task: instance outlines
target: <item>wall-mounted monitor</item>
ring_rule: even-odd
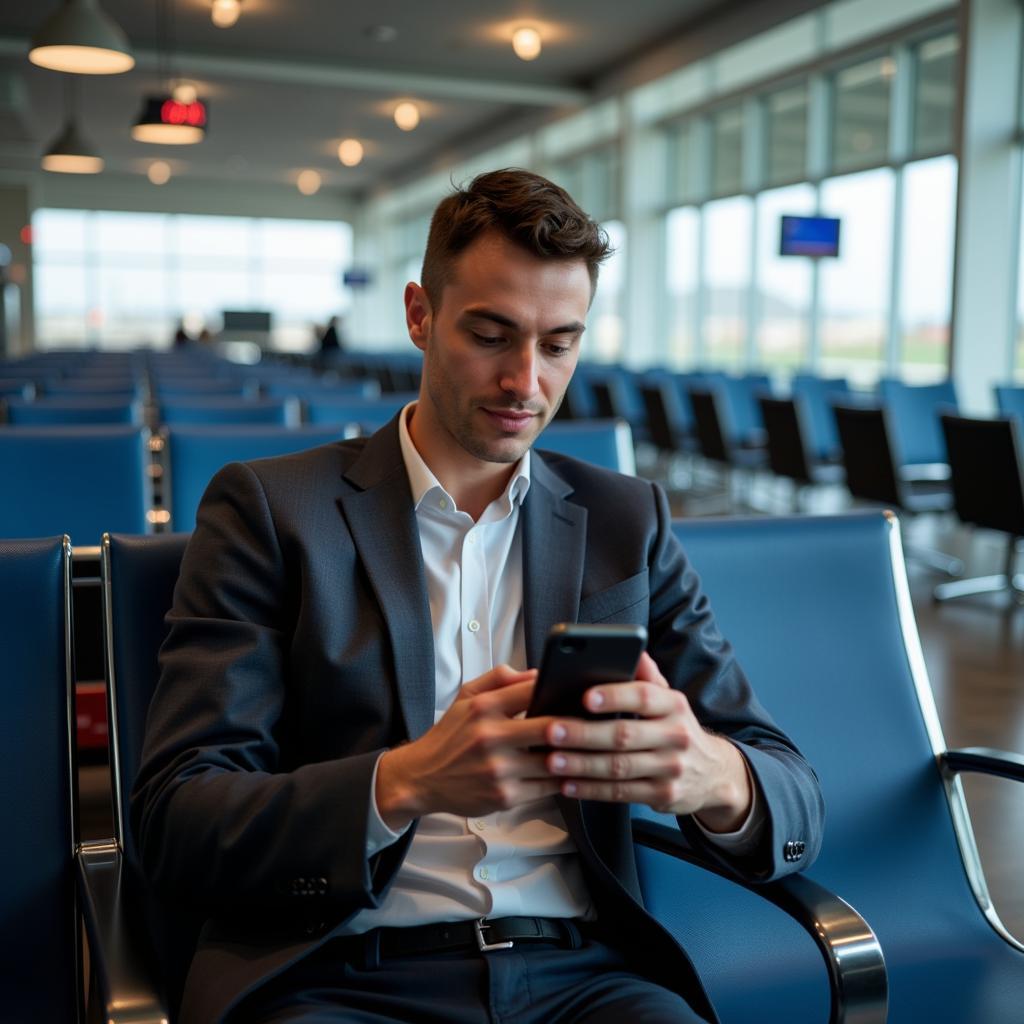
[[[251,333],[260,334],[269,333],[272,327],[272,313],[263,311],[246,311],[224,310],[222,314],[223,320],[223,332],[228,333]]]
[[[779,254],[783,256],[838,257],[839,251],[840,219],[831,217],[783,215],[781,218]]]

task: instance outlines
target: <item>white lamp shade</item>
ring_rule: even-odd
[[[66,0],[62,7],[35,32],[30,44],[29,58],[32,63],[48,69],[77,74],[117,74],[130,70],[135,64],[126,35],[116,23],[99,8],[95,0]]]
[[[103,169],[104,161],[79,133],[77,125],[73,120],[68,120],[61,133],[42,158],[41,164],[44,170],[66,173],[99,173]]]

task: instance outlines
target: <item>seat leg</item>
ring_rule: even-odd
[[[986,593],[1010,592],[1018,603],[1024,603],[1024,574],[1014,574],[1017,538],[1010,536],[1007,547],[1004,573],[981,577],[977,577],[940,584],[934,588],[933,595],[935,601],[939,602]]]

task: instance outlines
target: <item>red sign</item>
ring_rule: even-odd
[[[187,125],[197,127],[205,126],[207,119],[206,108],[202,101],[196,100],[190,103],[183,103],[171,98],[164,101],[160,109],[160,119],[162,123],[174,125]]]

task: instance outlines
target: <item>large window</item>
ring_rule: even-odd
[[[740,368],[744,361],[749,318],[750,262],[753,228],[753,204],[749,197],[738,196],[707,203],[703,208],[705,240],[704,253],[704,303],[702,363],[712,367]]]
[[[700,214],[697,208],[691,206],[675,208],[669,213],[666,223],[666,285],[668,297],[669,330],[668,335],[668,359],[671,365],[679,369],[691,366],[697,361],[697,313],[698,309]]]
[[[341,276],[351,257],[351,230],[347,223],[41,209],[33,217],[37,338],[41,347],[99,344],[111,347],[170,344],[176,321],[185,319],[194,330],[204,326],[218,331],[223,310],[269,310],[273,317],[275,346],[300,352],[312,346],[312,326],[346,310],[350,301]]]
[[[808,91],[806,83],[769,94],[764,101],[766,144],[765,149],[765,169],[766,179],[769,184],[783,184],[800,181],[806,174],[808,103]]]
[[[943,156],[906,165],[904,169],[902,223],[902,255],[900,268],[899,345],[900,376],[910,381],[928,382],[947,376],[951,310],[957,167],[953,156]]]
[[[625,326],[623,303],[627,239],[624,225],[618,221],[608,221],[602,225],[614,249],[613,253],[600,269],[597,289],[588,317],[585,346],[587,358],[602,361],[616,361],[624,358]]]
[[[915,58],[913,132],[913,152],[922,155],[945,152],[953,149],[954,118],[956,99],[958,40],[956,34],[948,34],[922,42],[916,49]]]
[[[714,195],[729,195],[740,192],[743,186],[742,169],[743,147],[742,143],[743,127],[743,109],[740,104],[720,110],[712,120],[712,167],[711,190]]]
[[[838,258],[822,260],[820,288],[821,317],[820,322],[822,352],[820,370],[827,375],[846,375],[860,384],[872,384],[883,370],[888,321],[893,224],[894,172],[888,167],[828,180],[822,183],[820,202],[823,214],[841,218],[840,254]]]
[[[883,56],[848,67],[836,73],[833,81],[834,95],[834,112],[832,133],[832,165],[835,172],[857,169],[885,163],[887,159],[890,109],[890,84],[895,71],[895,62],[891,56]]]
[[[783,215],[813,213],[815,205],[815,189],[806,183],[762,192],[757,198],[757,255],[758,317],[756,329],[757,365],[769,369],[789,369],[807,364],[812,280],[812,266],[809,257],[780,256],[780,222]]]

